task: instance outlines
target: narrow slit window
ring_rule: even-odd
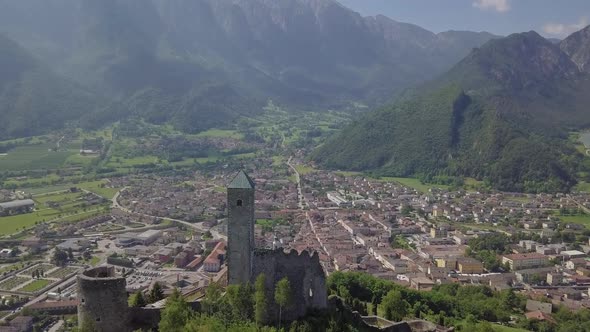
[[[241,200],[237,200],[237,204],[236,205],[241,207],[242,205],[243,207],[243,201]]]

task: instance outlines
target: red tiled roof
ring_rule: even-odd
[[[187,264],[186,268],[193,268],[200,264],[203,260],[202,256],[200,256],[196,258],[188,264]]]
[[[525,315],[529,320],[531,319],[535,319],[545,321],[543,320],[554,322],[554,320],[551,316],[550,314],[546,314],[542,312],[537,310],[538,311],[534,311],[526,313]]]

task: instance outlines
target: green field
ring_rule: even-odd
[[[72,186],[71,184],[59,184],[61,185],[42,186],[44,187],[34,188],[27,188],[23,190],[31,194],[37,196],[45,195],[49,193],[53,193],[56,192],[69,190]]]
[[[340,175],[341,175],[345,177],[362,176],[363,174],[362,172],[346,171],[338,171],[334,173]]]
[[[583,192],[590,192],[590,183],[585,182],[581,181],[573,188],[574,191]]]
[[[562,222],[567,222],[585,225],[586,227],[590,229],[590,215],[579,215],[575,216],[559,216],[560,220],[564,221]]]
[[[87,190],[108,199],[112,199],[118,191],[120,189],[114,188],[110,188],[106,187],[107,181],[93,181],[91,182],[87,182],[76,184],[77,187]]]
[[[33,293],[42,289],[49,285],[51,282],[50,280],[42,279],[37,279],[39,280],[35,280],[31,283],[30,283],[19,289],[21,291]]]
[[[92,206],[88,206],[85,212],[80,205],[83,203],[80,199],[84,193],[76,193],[65,192],[61,193],[51,194],[33,197],[36,203],[36,210],[30,213],[12,216],[0,217],[0,235],[6,235],[15,233],[24,229],[32,227],[38,222],[46,222],[51,221],[56,222],[77,221],[100,214],[104,214],[103,206],[98,205]],[[58,203],[60,205],[59,209],[55,208],[51,208],[46,205],[49,201]]]
[[[46,209],[40,211],[31,213],[5,217],[0,217],[0,235],[12,234],[35,225],[36,222],[46,220],[44,221],[48,221],[57,218],[60,212],[52,209]]]
[[[55,146],[52,144],[40,144],[38,145],[29,145],[21,146],[9,151],[6,156],[0,156],[0,169],[4,170],[15,171],[42,169],[56,169],[62,167],[67,159],[78,152],[75,150],[71,150],[55,152],[48,150]]]
[[[18,277],[19,276],[14,276],[7,279],[6,279],[0,283],[0,289],[5,290],[11,290],[16,287],[30,280],[30,278]]]
[[[211,129],[206,131],[204,131],[194,136],[199,137],[203,137],[232,138],[240,140],[244,138],[242,134],[237,131],[233,130]]]
[[[272,156],[273,164],[271,165],[275,166],[279,166],[284,164],[285,162],[285,158],[282,156]]]
[[[480,186],[484,184],[484,182],[483,181],[479,181],[473,178],[469,178],[469,177],[464,179],[465,185],[466,186],[471,188],[475,188]]]
[[[158,163],[158,158],[154,156],[142,156],[140,157],[127,158],[119,157],[111,158],[109,162],[105,165],[108,167],[119,168],[117,167],[124,168],[132,168],[136,166],[151,164],[155,164]]]
[[[85,156],[78,153],[77,154],[73,154],[68,157],[65,162],[66,165],[72,167],[82,167],[90,165],[92,161],[99,157],[97,156],[99,155],[89,155]]]
[[[49,274],[48,277],[53,278],[62,279],[77,271],[79,269],[72,267],[64,267]]]
[[[295,165],[294,167],[300,175],[305,175],[317,171],[312,167],[304,165]]]
[[[0,269],[0,273],[8,272],[10,271],[19,270],[25,267],[25,264],[21,262],[13,264],[10,264],[1,268]]]
[[[448,189],[450,187],[445,185],[425,184],[420,181],[420,180],[413,178],[388,177],[383,177],[378,180],[390,182],[396,182],[407,187],[413,188],[422,193],[428,192],[429,189],[434,188]]]
[[[492,328],[497,332],[527,332],[529,331],[524,329],[518,328],[510,327],[502,325],[496,324],[492,324]]]

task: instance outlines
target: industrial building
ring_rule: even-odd
[[[16,215],[19,214],[28,213],[33,211],[35,207],[35,202],[29,198],[24,200],[16,200],[8,202],[0,203],[0,216]]]

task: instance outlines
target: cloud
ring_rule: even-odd
[[[473,6],[481,10],[493,10],[501,13],[509,11],[511,9],[510,5],[509,0],[477,0],[473,2]]]
[[[549,23],[545,24],[542,28],[543,32],[549,35],[557,37],[566,37],[572,33],[582,29],[586,27],[589,23],[588,18],[586,17],[581,17],[577,23],[568,24],[556,23]]]

